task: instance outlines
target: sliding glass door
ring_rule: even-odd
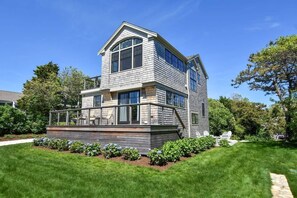
[[[130,123],[130,119],[133,124],[139,123],[140,111],[139,105],[131,105],[131,111],[130,110],[130,106],[119,107],[118,120],[120,125],[121,124],[128,124]],[[119,105],[132,104],[138,104],[140,101],[140,92],[138,91],[133,91],[129,92],[119,93],[118,101]],[[130,117],[130,111],[132,114]]]

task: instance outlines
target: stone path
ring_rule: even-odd
[[[272,185],[271,190],[273,197],[274,198],[294,198],[291,191],[286,178],[285,175],[276,174],[272,173],[270,173],[270,176],[272,180]]]
[[[27,143],[33,142],[34,139],[23,139],[19,140],[15,140],[5,141],[0,142],[0,146],[4,146],[16,144]]]

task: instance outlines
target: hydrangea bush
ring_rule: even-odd
[[[164,155],[163,151],[156,148],[154,149],[149,151],[148,156],[150,159],[150,164],[153,165],[157,165],[162,166],[167,164],[167,160],[165,155]]]
[[[90,144],[91,143],[86,144],[84,148],[84,151],[87,156],[97,156],[101,154],[101,145],[100,143],[96,143],[97,142]]]
[[[117,144],[112,143],[108,143],[110,144],[107,144],[103,147],[102,152],[103,156],[108,159],[114,157],[121,156],[121,153],[122,147]]]
[[[180,160],[181,154],[181,150],[179,146],[176,142],[172,141],[167,141],[162,147],[162,149],[167,161],[170,162],[175,162]]]
[[[78,141],[75,141],[71,143],[69,147],[70,152],[73,153],[83,153],[84,151],[84,144],[82,142]]]
[[[124,147],[126,148],[122,149],[122,155],[125,160],[135,161],[136,160],[140,159],[140,157],[141,157],[137,148],[131,147]]]

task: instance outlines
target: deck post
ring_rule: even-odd
[[[147,116],[148,121],[148,125],[151,125],[151,104],[148,104],[147,110],[148,110],[147,115],[148,117]]]
[[[60,113],[58,111],[57,116],[57,125],[60,125],[60,122],[59,124],[60,120]]]
[[[132,123],[132,107],[133,106],[129,105],[129,120],[130,126]]]
[[[103,110],[101,106],[100,111],[100,120],[98,121],[100,121],[99,125],[102,125],[102,110]]]
[[[66,124],[68,127],[69,123],[69,111],[66,111]]]
[[[49,126],[51,126],[52,120],[52,112],[50,110],[49,117]]]
[[[87,125],[90,125],[90,109],[88,109],[88,114],[87,121]]]
[[[164,125],[164,107],[162,105],[162,120],[161,124]]]
[[[78,127],[79,123],[79,111],[77,111],[76,124]]]
[[[114,125],[117,125],[117,107],[114,107],[114,119],[113,122],[114,120]]]
[[[175,120],[175,109],[172,109],[172,121],[174,126],[175,124],[176,121]]]

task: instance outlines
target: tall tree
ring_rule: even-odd
[[[62,91],[60,81],[58,77],[58,73],[59,69],[58,65],[50,62],[48,64],[37,66],[36,70],[34,70],[34,75],[30,81],[29,80],[24,83],[23,96],[18,102],[19,107],[24,110],[31,115],[41,118],[45,121],[47,121],[49,111],[57,108],[58,105],[61,104],[61,98],[59,94]]]
[[[286,120],[286,134],[290,140],[293,136],[293,132],[297,131],[292,124],[294,117],[294,104],[296,100],[293,96],[297,89],[297,35],[291,35],[293,36],[281,37],[274,42],[270,42],[268,46],[255,54],[251,54],[249,58],[250,63],[245,70],[241,71],[232,84],[233,86],[237,87],[243,83],[247,82],[251,90],[259,90],[264,91],[267,95],[272,94],[277,96],[280,104],[284,112]]]
[[[71,67],[66,67],[59,75],[62,87],[62,102],[64,106],[64,108],[68,106],[73,107],[79,106],[78,105],[80,101],[80,93],[83,88],[84,80],[88,77],[85,75],[80,71],[70,66]]]

